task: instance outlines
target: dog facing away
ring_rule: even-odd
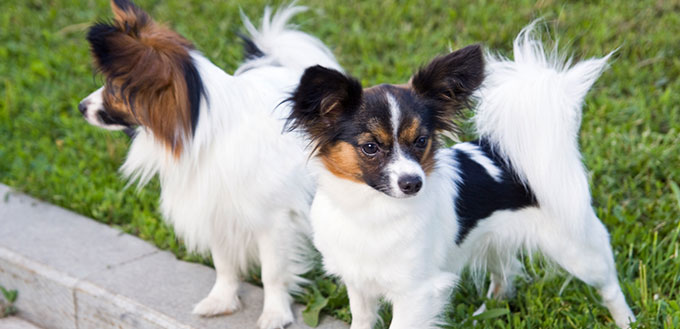
[[[115,0],[111,3],[114,15],[114,22],[94,24],[87,35],[97,68],[106,78],[106,84],[79,103],[79,109],[90,124],[111,130],[132,130],[134,135],[127,158],[121,170],[124,176],[143,185],[158,173],[161,186],[161,210],[165,220],[170,223],[189,251],[211,254],[216,270],[216,281],[208,296],[195,306],[193,313],[205,316],[233,313],[240,308],[237,292],[241,276],[253,266],[260,265],[264,290],[264,306],[258,324],[261,329],[280,328],[293,321],[290,292],[297,291],[309,264],[303,257],[308,245],[309,228],[308,213],[315,185],[307,170],[307,158],[303,139],[290,134],[280,135],[291,108],[280,104],[296,86],[305,68],[317,64],[340,68],[331,52],[318,40],[305,33],[287,27],[287,20],[305,8],[289,6],[272,15],[266,8],[261,29],[257,30],[244,16],[245,25],[253,39],[245,39],[250,58],[231,76],[207,60],[187,39],[151,19],[147,14],[128,0]]]
[[[491,275],[490,295],[499,299],[512,289],[512,279],[521,269],[517,253],[539,251],[584,282],[597,288],[618,326],[626,328],[634,319],[618,283],[608,232],[592,210],[586,174],[577,145],[583,98],[606,66],[608,57],[583,61],[573,65],[557,52],[547,54],[529,26],[514,41],[514,60],[483,54],[479,46],[470,46],[436,59],[416,73],[405,86],[385,84],[363,89],[358,81],[332,69],[317,66],[307,69],[290,100],[294,105],[289,128],[303,130],[311,141],[319,181],[311,210],[314,244],[322,254],[325,270],[340,277],[347,285],[353,319],[351,329],[370,329],[376,321],[380,296],[393,303],[393,318],[390,328],[434,328],[438,323],[438,318],[465,265],[477,272],[488,271]],[[480,99],[473,119],[480,139],[442,149],[436,136],[455,130],[453,119],[473,96]]]

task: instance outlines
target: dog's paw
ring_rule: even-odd
[[[487,311],[486,303],[484,303],[473,313],[473,317],[477,316]],[[476,326],[478,322],[477,320],[473,320],[473,326]]]
[[[294,318],[292,313],[289,308],[284,311],[264,310],[257,322],[259,329],[282,329],[293,322]]]
[[[230,298],[220,298],[213,296],[209,295],[196,305],[193,310],[193,314],[207,317],[211,316],[220,315],[226,315],[231,314],[237,311],[241,306],[239,298],[235,295]]]

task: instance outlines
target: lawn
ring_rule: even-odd
[[[642,1],[620,0],[600,1],[432,1],[425,5],[418,1],[300,1],[313,9],[297,17],[294,21],[329,45],[345,68],[367,85],[385,82],[403,83],[417,67],[451,48],[477,43],[507,52],[517,31],[533,19],[541,16],[560,45],[578,57],[600,56],[618,48],[610,69],[605,72],[587,99],[581,133],[581,145],[590,175],[595,209],[610,231],[622,287],[641,328],[680,328],[680,260],[678,256],[680,223],[680,0]],[[116,170],[124,159],[129,140],[123,133],[112,133],[89,126],[76,110],[76,103],[102,84],[102,78],[94,75],[85,37],[86,27],[98,19],[110,17],[108,1],[44,0],[3,0],[0,4],[0,182],[47,201],[91,217],[152,242],[186,260],[208,262],[186,252],[157,212],[159,186],[156,180],[139,192],[125,187]],[[517,282],[517,295],[506,302],[488,302],[491,309],[476,325],[499,328],[615,328],[606,309],[601,306],[594,290],[536,262],[527,262],[528,279]],[[141,0],[137,3],[158,20],[166,22],[188,38],[216,64],[232,73],[242,58],[240,44],[234,32],[241,30],[239,7],[251,17],[259,17],[267,1],[239,0],[221,1]],[[325,311],[348,321],[347,301],[339,287],[318,272],[309,274],[316,282],[300,300],[318,308],[326,304]],[[472,311],[484,301],[469,279],[456,291],[446,318],[452,328],[472,327]]]

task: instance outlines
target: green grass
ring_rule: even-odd
[[[404,82],[416,68],[449,49],[479,42],[507,53],[518,30],[533,19],[542,16],[561,45],[580,57],[600,56],[619,47],[610,68],[595,85],[587,100],[581,134],[585,165],[590,169],[594,206],[611,233],[621,284],[642,328],[680,328],[680,261],[678,256],[680,225],[680,2],[676,0],[656,1],[489,1],[432,1],[426,6],[417,1],[359,1],[333,0],[320,3],[302,0],[314,9],[294,19],[305,31],[312,31],[332,48],[342,64],[365,84]],[[75,108],[77,103],[102,83],[102,78],[93,75],[84,28],[97,19],[110,17],[108,1],[44,0],[3,0],[0,6],[0,181],[37,197],[117,227],[176,253],[180,259],[203,261],[187,253],[157,213],[158,185],[155,181],[138,193],[125,187],[116,170],[124,158],[129,141],[122,133],[110,133],[87,125]],[[490,302],[497,316],[478,321],[478,326],[504,328],[614,328],[608,311],[600,305],[595,291],[578,281],[529,263],[530,280],[517,282],[517,296],[505,302]],[[231,73],[241,59],[241,49],[234,32],[240,30],[239,7],[252,17],[259,17],[266,1],[138,1],[156,19],[168,23],[190,39],[215,63]],[[301,300],[317,308],[324,302],[332,314],[348,320],[347,301],[342,288],[314,272],[316,283]],[[457,291],[447,315],[451,328],[472,327],[471,313],[483,300],[468,279]]]
[[[14,315],[17,311],[17,310],[14,304],[16,302],[18,295],[18,290],[9,290],[4,287],[0,284],[0,319],[6,317]]]

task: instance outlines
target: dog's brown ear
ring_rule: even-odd
[[[148,14],[135,5],[132,1],[126,0],[111,0],[111,7],[114,15],[114,19],[117,24],[124,29],[134,30],[138,30],[149,24],[153,23]]]
[[[153,21],[148,14],[128,0],[112,0],[111,5],[115,20],[110,24],[102,22],[94,24],[89,31],[87,37],[90,44],[92,53],[98,68],[104,73],[108,75],[117,71],[117,66],[128,60],[134,60],[143,55],[150,56],[165,57],[188,56],[188,51],[193,48],[193,44],[177,33],[166,27]]]
[[[361,105],[362,88],[360,82],[338,71],[317,65],[306,69],[297,88],[289,99],[293,106],[287,125],[290,130],[299,128],[307,133],[312,141],[317,147],[331,139],[338,119],[344,114],[351,113]]]
[[[190,55],[193,45],[177,33],[153,21],[148,14],[127,0],[112,0],[111,4],[115,19],[112,23],[96,23],[90,29],[87,36],[97,68],[106,76],[105,101],[112,100],[122,104],[138,123],[150,129],[158,140],[165,143],[177,156],[182,149],[184,141],[191,137],[198,121],[199,105],[203,89],[199,74]]]
[[[414,91],[433,103],[435,114],[439,122],[437,129],[450,131],[455,128],[452,120],[462,109],[468,105],[470,96],[482,84],[484,77],[484,60],[481,45],[472,45],[434,59],[427,65],[419,70],[411,79],[410,83]]]

